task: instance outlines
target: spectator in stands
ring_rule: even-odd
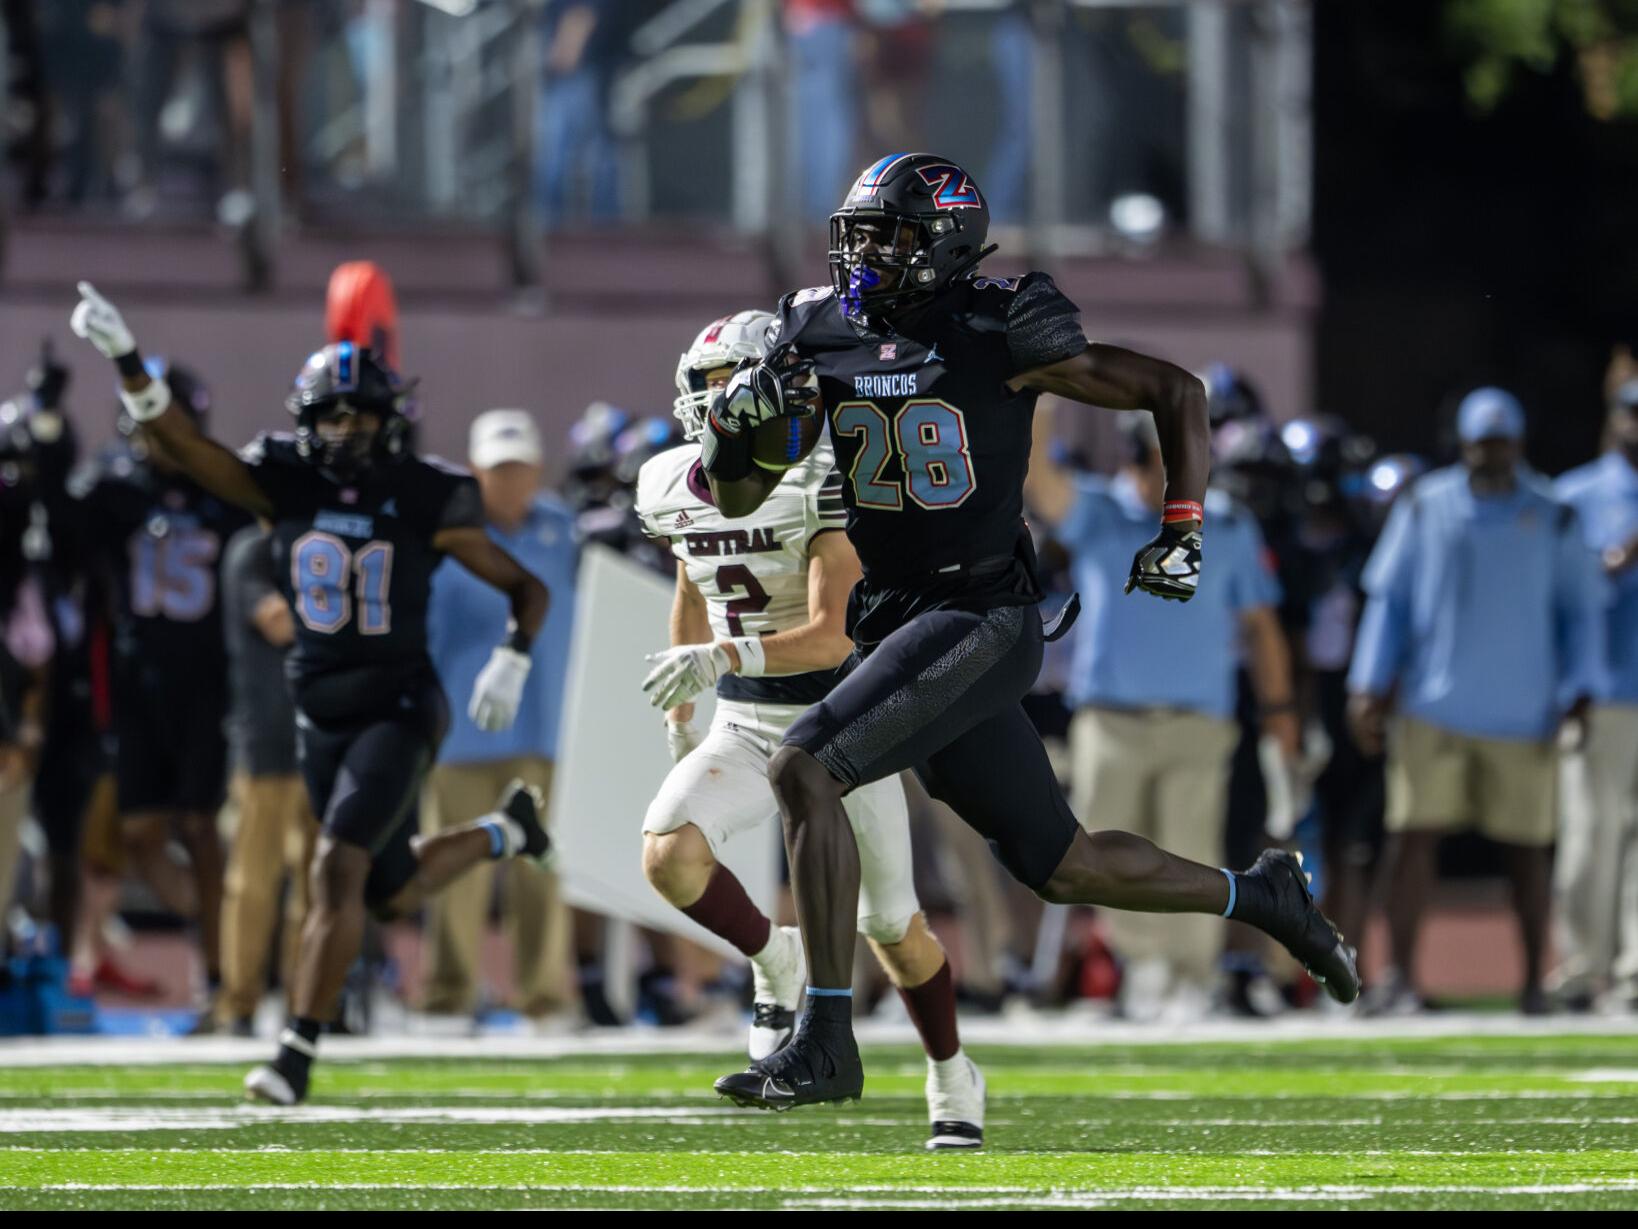
[[[1020,226],[1026,222],[1034,126],[1034,41],[1029,0],[1016,0],[996,15],[990,37],[990,62],[996,81],[998,105],[995,117],[995,134],[982,180],[995,223]]]
[[[854,44],[856,19],[853,0],[783,0],[790,69],[790,92],[787,107],[791,161],[789,176],[797,191],[796,209],[804,220],[820,223],[830,216],[854,168],[854,145],[859,123],[857,72]]]
[[[1239,736],[1234,717],[1236,667],[1244,644],[1266,731],[1277,738],[1288,765],[1299,745],[1289,651],[1275,612],[1281,596],[1253,516],[1218,491],[1208,494],[1206,516],[1212,538],[1211,559],[1192,602],[1153,609],[1122,598],[1133,555],[1148,539],[1163,502],[1166,474],[1151,416],[1134,413],[1122,418],[1128,456],[1115,478],[1073,477],[1050,461],[1045,446],[1034,451],[1026,494],[1032,509],[1057,526],[1055,536],[1071,555],[1073,580],[1085,603],[1070,680],[1073,806],[1082,823],[1121,826],[1209,864],[1222,860],[1229,760]],[[1113,947],[1127,962],[1121,1004],[1130,1018],[1197,1018],[1207,1010],[1225,927],[1208,916],[1112,914],[1107,919]],[[1192,749],[1185,763],[1176,756],[1179,745]]]
[[[1505,847],[1525,959],[1520,1007],[1531,1015],[1548,1010],[1541,979],[1547,930],[1557,781],[1555,740],[1566,717],[1583,723],[1604,685],[1604,584],[1572,508],[1556,499],[1547,483],[1523,464],[1524,410],[1511,393],[1483,387],[1461,401],[1457,424],[1462,463],[1429,474],[1397,501],[1363,575],[1367,600],[1350,673],[1350,717],[1362,749],[1387,752],[1389,848],[1385,856],[1386,901],[1394,969],[1368,996],[1365,1010],[1383,1015],[1420,1010],[1414,959],[1420,920],[1434,889],[1438,840],[1449,831],[1471,827]]]
[[[1562,1002],[1574,1009],[1587,1010],[1601,993],[1615,1006],[1638,1008],[1638,379],[1618,387],[1607,420],[1608,451],[1598,460],[1564,475],[1557,483],[1558,496],[1576,509],[1589,545],[1598,553],[1613,592],[1606,616],[1611,688],[1582,750],[1565,756],[1562,825],[1556,870],[1561,962],[1553,978]]]
[[[489,534],[550,588],[553,605],[534,649],[534,663],[514,725],[505,733],[481,733],[462,709],[456,712],[427,787],[422,823],[427,834],[468,823],[471,815],[491,811],[510,780],[521,779],[550,794],[573,612],[577,552],[572,514],[542,490],[544,458],[537,426],[526,410],[498,409],[480,414],[471,425],[469,457],[480,486]],[[556,876],[523,859],[512,859],[504,885],[519,1009],[537,1022],[563,1010],[568,1004],[569,921]],[[433,1013],[470,1015],[478,1005],[481,941],[486,928],[492,884],[491,872],[480,866],[453,884],[428,909],[425,1009]],[[443,566],[434,576],[429,609],[429,650],[447,692],[466,695],[507,622],[505,597],[459,567]]]
[[[231,797],[239,814],[225,877],[221,929],[223,989],[216,1005],[218,1026],[240,1036],[252,1036],[255,1011],[266,988],[270,947],[279,915],[281,888],[286,886],[280,967],[282,984],[289,985],[307,907],[307,878],[318,831],[296,761],[294,710],[283,677],[283,658],[296,633],[291,608],[276,588],[271,535],[257,525],[238,532],[227,547],[222,572],[222,618],[229,668],[228,730],[232,768]]]
[[[577,215],[601,222],[617,220],[620,210],[617,152],[608,117],[609,93],[615,71],[626,56],[634,16],[632,0],[546,0],[541,28],[545,44],[545,70],[537,107],[536,195],[548,226]]]

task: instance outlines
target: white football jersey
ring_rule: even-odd
[[[708,500],[698,444],[686,444],[649,459],[638,475],[636,507],[646,534],[667,543],[707,601],[711,629],[716,637],[771,634],[799,627],[808,621],[809,543],[821,532],[846,528],[841,483],[828,437],[822,437],[808,457],[787,472],[764,503],[748,517],[729,520]]]

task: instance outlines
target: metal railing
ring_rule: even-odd
[[[1029,12],[1030,128],[1025,211],[1031,255],[1040,260],[1097,247],[1111,226],[1084,188],[1086,167],[1118,151],[1093,145],[1086,102],[1085,27],[1124,12],[1159,15],[1181,32],[1182,60],[1165,89],[1182,94],[1180,129],[1166,135],[1182,167],[1182,208],[1192,238],[1245,254],[1254,269],[1270,274],[1285,253],[1307,242],[1313,141],[1310,120],[1311,0],[944,0],[943,10],[968,72],[989,34],[973,23]],[[324,76],[353,82],[302,135],[302,155],[316,182],[347,202],[353,219],[455,219],[487,229],[506,245],[514,278],[521,286],[539,283],[543,256],[534,169],[543,74],[541,0],[364,0],[354,10],[351,47],[335,39],[313,49]],[[805,231],[794,207],[788,122],[792,81],[779,0],[676,0],[631,33],[630,58],[610,83],[606,121],[619,149],[624,219],[641,224],[673,210],[674,176],[654,175],[655,166],[676,165],[674,99],[691,89],[710,98],[710,115],[696,126],[727,152],[725,172],[689,198],[743,234],[762,237],[775,268],[791,267]],[[279,30],[275,0],[253,0],[251,33],[255,80],[251,185],[257,206],[241,237],[250,285],[267,285],[275,265],[284,207],[279,160]],[[935,81],[967,107],[980,105]]]

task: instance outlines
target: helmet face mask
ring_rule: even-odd
[[[673,413],[681,424],[685,440],[696,441],[704,436],[706,414],[719,389],[709,387],[709,375],[722,369],[731,370],[745,359],[761,359],[766,353],[768,337],[777,324],[776,318],[769,312],[746,310],[713,322],[700,332],[688,349],[679,358],[675,379],[678,395],[673,402]]]
[[[846,317],[865,322],[928,301],[977,264],[985,253],[989,211],[971,177],[957,165],[934,154],[893,154],[865,169],[830,222],[829,261],[832,285]]]

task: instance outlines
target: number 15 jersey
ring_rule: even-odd
[[[904,325],[906,333],[868,331],[847,320],[829,287],[797,292],[780,301],[778,343],[792,343],[802,358],[814,360],[847,509],[847,532],[861,559],[865,579],[853,598],[852,632],[861,645],[877,642],[917,614],[934,609],[985,609],[1040,601],[1032,551],[1022,517],[1022,494],[1031,445],[1034,390],[1012,390],[1007,382],[1018,375],[1079,354],[1087,345],[1075,308],[1043,273],[1017,278],[970,278],[957,282]]]
[[[297,453],[293,437],[263,434],[242,455],[272,506],[274,575],[295,616],[296,642],[285,663],[296,706],[313,720],[333,724],[367,720],[399,704],[401,698],[437,679],[427,651],[427,611],[431,576],[444,558],[431,542],[442,529],[483,525],[482,505],[475,480],[463,471],[415,456],[367,467],[350,484],[333,481]]]
[[[748,635],[769,635],[803,626],[809,619],[808,582],[810,542],[821,533],[844,529],[845,509],[829,443],[823,437],[806,459],[786,472],[762,506],[746,518],[729,520],[715,506],[701,469],[699,445],[687,444],[659,454],[644,464],[638,476],[636,508],[647,536],[668,545],[706,601],[711,631],[717,639]],[[716,686],[720,698],[772,704],[811,704],[823,699],[838,679],[835,670],[748,679],[736,674],[726,675]]]

